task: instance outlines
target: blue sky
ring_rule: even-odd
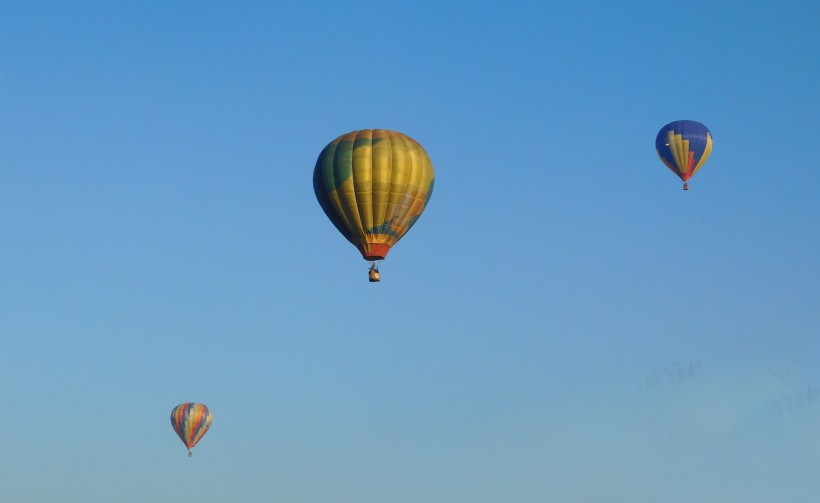
[[[728,502],[807,501],[820,490],[820,373],[817,369],[820,284],[820,206],[817,155],[820,8],[813,2],[733,4],[575,1],[550,3],[418,2],[356,3],[0,2],[0,307],[0,500],[109,502],[253,500],[303,502]],[[436,168],[436,189],[423,217],[384,262],[382,283],[366,282],[366,263],[327,221],[312,193],[311,176],[317,155],[335,136],[365,127],[402,130],[425,146]],[[714,154],[686,192],[653,151],[655,135],[664,124],[679,119],[699,120],[714,134]],[[167,419],[173,406],[185,401],[204,401],[215,414],[214,425],[188,460]]]

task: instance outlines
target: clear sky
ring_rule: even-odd
[[[632,503],[812,501],[820,490],[820,184],[818,176],[820,4],[813,2],[571,2],[0,2],[0,501],[13,503],[235,501],[390,503]],[[338,135],[365,127],[401,130],[424,145],[436,168],[435,192],[423,217],[383,263],[381,284],[366,282],[366,264],[325,218],[312,192],[312,169],[320,150]],[[687,192],[657,157],[653,139],[664,123],[698,119],[714,133],[714,152]],[[191,459],[169,425],[170,409],[187,400],[207,403],[216,419]]]

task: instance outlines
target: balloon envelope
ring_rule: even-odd
[[[178,435],[189,451],[197,444],[209,429],[213,420],[213,416],[206,406],[200,403],[185,403],[177,406],[172,410],[171,417],[171,424]]]
[[[368,129],[348,133],[339,137],[326,146],[317,159],[313,177],[314,192],[324,212],[341,234],[358,249],[366,260],[383,260],[390,250],[413,226],[424,210],[431,196],[434,183],[434,169],[428,154],[418,142],[403,133],[380,129]]]
[[[655,145],[659,156],[664,164],[686,183],[706,162],[712,152],[713,142],[711,132],[701,123],[689,120],[683,120],[670,123],[663,127],[657,135]]]

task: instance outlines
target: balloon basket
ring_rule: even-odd
[[[369,282],[373,283],[374,282],[379,282],[381,278],[381,276],[378,267],[374,264],[370,267],[369,272]]]

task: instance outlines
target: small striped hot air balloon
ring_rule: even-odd
[[[690,120],[683,120],[670,123],[663,127],[657,135],[655,144],[659,157],[665,165],[684,181],[683,190],[689,190],[688,182],[704,165],[712,152],[713,144],[712,134],[703,124]]]
[[[191,450],[201,439],[209,429],[213,420],[213,416],[204,404],[191,402],[178,405],[172,411],[170,419],[174,430],[188,449],[188,457],[192,456]]]
[[[370,282],[379,281],[380,277],[375,261],[384,259],[393,246],[408,232],[422,214],[432,194],[435,174],[432,162],[423,147],[416,141],[403,133],[381,129],[366,129],[345,134],[335,139],[323,149],[316,162],[313,177],[314,192],[322,209],[341,234],[357,248],[365,260],[374,261],[370,271]]]

